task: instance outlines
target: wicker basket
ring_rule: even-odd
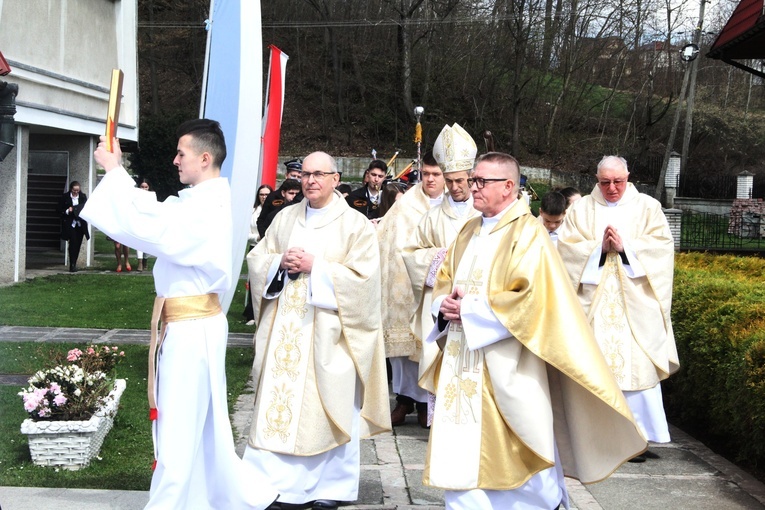
[[[117,379],[114,388],[110,393],[107,401],[98,412],[87,421],[34,421],[28,418],[21,424],[21,432],[28,436],[29,447],[33,463],[40,466],[55,466],[70,470],[77,470],[87,466],[93,458],[98,455],[103,441],[113,424],[113,418],[117,411],[121,396],[125,389],[127,382],[123,379]]]

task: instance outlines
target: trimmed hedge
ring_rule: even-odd
[[[672,318],[681,367],[680,371],[663,384],[666,409],[671,422],[703,439],[715,441],[731,459],[757,466],[765,466],[765,286],[765,261],[755,257],[742,257],[693,253],[676,255]]]

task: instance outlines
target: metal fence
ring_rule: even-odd
[[[721,215],[688,211],[684,211],[682,216],[680,250],[701,251],[749,252],[765,252],[765,219],[757,215],[745,215],[741,222],[731,226],[730,215]]]

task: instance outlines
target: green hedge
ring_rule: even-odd
[[[757,466],[765,465],[765,289],[763,285],[765,273],[765,260],[754,257],[721,256],[695,253],[677,255],[676,260],[672,316],[681,369],[664,384],[665,406],[671,422],[702,439],[711,440],[732,459]]]

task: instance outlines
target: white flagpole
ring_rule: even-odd
[[[204,118],[205,114],[205,108],[208,76],[210,53],[211,38],[213,26],[213,13],[215,0],[211,0],[209,14],[208,18],[205,22],[207,31],[205,56],[203,72],[203,79],[199,114],[199,118]]]

